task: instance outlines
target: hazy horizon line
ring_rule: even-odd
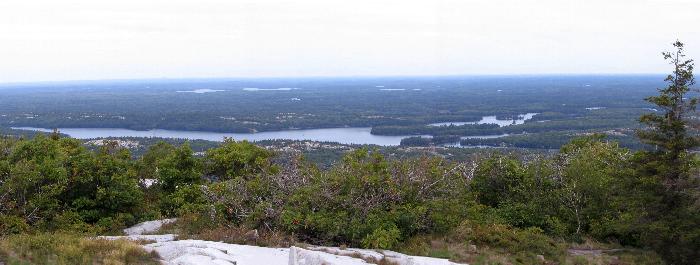
[[[668,74],[664,73],[526,73],[524,74],[456,74],[434,75],[332,75],[327,75],[273,76],[222,76],[200,77],[163,77],[141,78],[116,78],[94,79],[76,79],[54,80],[22,81],[4,82],[0,81],[0,86],[46,85],[51,84],[92,83],[113,82],[128,82],[151,81],[163,82],[174,81],[220,80],[249,80],[282,79],[354,79],[391,78],[438,78],[461,77],[527,77],[550,76],[658,76],[664,76]]]

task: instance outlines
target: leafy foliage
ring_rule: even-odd
[[[227,180],[252,175],[259,173],[265,169],[270,167],[270,163],[269,159],[273,154],[269,151],[258,147],[248,141],[237,142],[231,139],[226,139],[220,147],[211,149],[207,152],[207,156],[208,160],[207,169],[210,175],[223,180]]]
[[[464,205],[460,203],[467,188],[463,168],[440,160],[424,158],[416,161],[398,162],[388,162],[378,153],[360,149],[347,155],[342,162],[328,172],[312,175],[308,184],[295,192],[285,206],[281,218],[281,227],[306,236],[309,240],[325,242],[329,241],[370,246],[392,247],[400,240],[419,233],[428,233],[445,231],[457,224],[465,216]]]
[[[0,211],[0,215],[13,216],[13,230],[23,226],[22,223],[50,228],[60,216],[65,216],[74,213],[74,221],[100,225],[108,230],[114,222],[133,223],[137,218],[134,214],[142,201],[142,192],[138,187],[135,172],[130,170],[131,158],[127,150],[106,148],[96,153],[87,151],[77,140],[65,138],[46,137],[41,134],[31,140],[2,140],[5,147],[5,155],[0,158]]]

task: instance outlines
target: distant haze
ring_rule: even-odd
[[[670,71],[660,55],[676,38],[686,42],[689,56],[700,60],[700,1],[690,0],[330,0],[1,0],[0,5],[0,83],[59,80],[207,77],[330,76],[496,74],[597,73],[664,73]]]

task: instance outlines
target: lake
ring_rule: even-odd
[[[343,144],[361,144],[385,146],[399,146],[402,139],[417,135],[391,136],[375,135],[371,134],[371,127],[347,127],[343,128],[312,129],[275,131],[252,133],[228,133],[197,131],[189,131],[154,129],[144,131],[116,128],[59,128],[59,132],[78,139],[88,139],[112,137],[149,137],[174,138],[196,140],[221,141],[226,137],[236,140],[260,141],[265,140],[307,140],[323,142],[337,142]],[[537,113],[526,113],[518,116],[518,120],[499,120],[494,116],[484,116],[479,122],[451,122],[430,124],[430,126],[441,126],[490,123],[506,126],[516,124],[521,124],[533,117]],[[11,127],[15,129],[48,132],[52,133],[53,129],[30,127]],[[495,138],[508,136],[508,134],[500,135],[466,136],[461,139],[476,138]],[[455,146],[459,147],[459,143],[448,146]],[[431,137],[426,134],[421,137]]]
[[[524,124],[524,122],[533,118],[533,117],[539,113],[527,113],[518,115],[516,119],[509,119],[501,120],[494,116],[483,116],[481,120],[474,122],[448,122],[434,123],[428,125],[430,126],[458,126],[472,124],[496,124],[500,127]]]
[[[396,146],[400,144],[401,139],[411,136],[391,136],[371,135],[371,127],[349,127],[347,128],[313,129],[303,130],[291,130],[251,133],[225,133],[213,132],[168,130],[156,129],[143,131],[115,128],[59,128],[60,132],[79,139],[86,139],[112,137],[150,137],[175,138],[197,140],[223,141],[224,137],[228,137],[237,140],[259,141],[264,140],[308,140],[326,142],[336,142],[344,144],[362,144],[386,146]],[[29,127],[12,127],[16,129],[46,132],[52,132],[52,129]]]

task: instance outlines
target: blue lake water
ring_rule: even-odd
[[[361,144],[387,146],[396,146],[400,144],[401,140],[410,136],[387,136],[371,134],[371,127],[346,127],[344,128],[310,129],[302,130],[290,130],[250,133],[229,133],[198,131],[189,131],[154,129],[142,131],[118,128],[58,128],[60,132],[78,139],[88,139],[112,137],[149,137],[174,138],[196,140],[223,141],[225,137],[237,140],[259,141],[266,140],[307,140],[323,142],[337,142],[343,144]],[[494,116],[485,116],[478,122],[447,122],[430,124],[430,126],[440,126],[493,123],[502,126],[521,124],[530,119],[538,113],[519,114],[516,120],[499,120]],[[17,129],[47,132],[52,132],[53,129],[30,127],[12,127]],[[495,138],[508,136],[508,134],[500,135],[468,136],[461,138]],[[458,143],[447,146],[459,146]],[[431,137],[425,135],[421,137]]]
[[[401,139],[405,138],[410,136],[391,136],[371,135],[371,127],[350,127],[346,128],[315,129],[301,130],[292,130],[250,133],[229,133],[194,131],[185,131],[156,129],[143,131],[115,128],[59,128],[60,132],[79,139],[86,139],[112,137],[150,137],[175,138],[197,140],[223,141],[224,137],[228,137],[237,140],[259,141],[264,140],[278,140],[282,139],[291,140],[307,140],[327,142],[336,142],[344,144],[364,144],[386,146],[395,146],[400,144]],[[52,132],[52,129],[28,127],[13,127],[13,129],[18,129],[47,132]]]
[[[513,125],[517,125],[525,123],[525,121],[532,119],[532,118],[539,113],[527,113],[518,115],[516,119],[509,119],[501,120],[494,116],[484,116],[481,120],[473,122],[448,122],[434,123],[428,125],[430,126],[458,126],[472,124],[496,124],[501,127]]]

